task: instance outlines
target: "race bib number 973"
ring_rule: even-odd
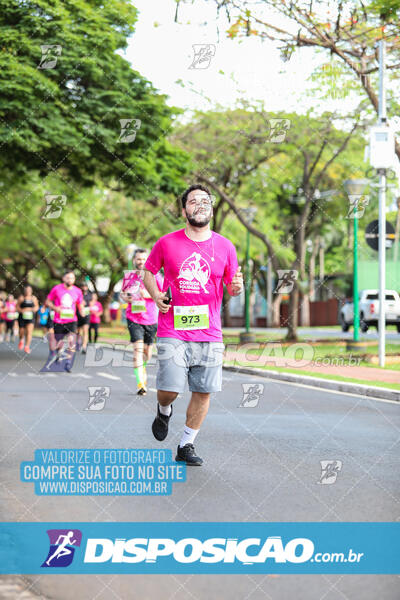
[[[184,330],[209,329],[209,309],[208,305],[199,305],[197,306],[174,306],[174,329],[179,330]]]

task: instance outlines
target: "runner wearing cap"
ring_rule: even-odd
[[[137,395],[145,395],[147,392],[147,380],[146,365],[150,361],[152,354],[152,348],[157,330],[157,324],[158,312],[156,304],[146,289],[143,282],[143,268],[147,258],[147,253],[145,249],[139,248],[135,250],[133,261],[133,265],[136,270],[136,276],[131,280],[138,283],[135,291],[129,294],[128,306],[126,310],[127,323],[131,341],[133,345],[133,363],[137,386]],[[163,283],[163,279],[161,275],[157,273],[156,278],[156,287],[160,293]]]
[[[172,404],[178,395],[183,392],[187,382],[192,395],[186,412],[186,425],[178,447],[175,460],[184,461],[187,465],[200,466],[203,461],[196,454],[193,443],[208,410],[211,393],[221,391],[223,354],[224,348],[222,335],[220,313],[223,296],[223,282],[227,287],[228,292],[232,297],[240,294],[243,288],[243,279],[233,244],[221,235],[210,230],[210,222],[213,215],[212,200],[209,190],[201,185],[193,185],[182,194],[182,215],[186,220],[185,228],[163,236],[155,244],[145,264],[144,284],[159,309],[157,338],[158,368],[156,385],[157,389],[157,414],[152,425],[153,436],[160,441],[167,437],[169,421],[172,415]],[[155,275],[164,267],[165,277],[162,293],[157,288]],[[173,301],[167,305],[168,297],[166,291],[169,287]]]
[[[46,300],[46,304],[50,309],[54,311],[54,335],[56,342],[56,350],[62,349],[64,336],[68,335],[68,359],[65,364],[65,370],[71,373],[72,362],[76,348],[77,314],[77,307],[83,313],[84,304],[82,290],[74,285],[75,279],[75,274],[71,271],[67,271],[63,277],[63,282],[53,287]]]

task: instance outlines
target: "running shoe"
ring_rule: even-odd
[[[24,348],[24,344],[23,340],[20,340],[18,345],[18,349],[21,350]]]
[[[188,443],[182,447],[178,446],[177,450],[177,454],[174,460],[180,462],[185,462],[189,466],[202,466],[203,461],[200,457],[196,455],[195,450],[193,444]]]
[[[159,408],[159,404],[157,402],[157,415],[153,422],[152,427],[152,431],[155,438],[159,441],[163,441],[167,437],[168,431],[169,421],[171,417],[173,412],[173,408],[171,403],[171,412],[169,416],[164,415],[160,412]]]
[[[24,353],[30,354],[31,352],[31,350],[29,346],[25,346],[24,351],[26,352]]]

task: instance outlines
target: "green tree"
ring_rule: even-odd
[[[43,176],[55,171],[62,180],[90,185],[100,176],[105,180],[113,180],[115,187],[149,198],[160,192],[177,192],[177,178],[182,172],[183,157],[168,144],[166,137],[177,110],[167,106],[166,99],[119,54],[127,45],[127,37],[133,33],[138,12],[128,0],[65,0],[0,0],[0,24],[2,35],[2,46],[0,54],[0,137],[2,145],[0,168],[12,170],[17,179],[35,169]]]
[[[173,139],[185,149],[192,149],[195,170],[193,175],[212,189],[217,197],[215,220],[218,228],[235,240],[236,230],[230,218],[233,214],[242,225],[249,230],[258,243],[253,249],[259,253],[261,248],[270,259],[275,273],[280,269],[295,269],[300,274],[290,295],[290,314],[288,324],[288,339],[295,340],[300,308],[299,297],[301,293],[303,306],[307,307],[309,299],[306,244],[308,238],[314,238],[346,216],[348,201],[341,189],[342,182],[347,176],[350,162],[362,169],[363,139],[354,135],[359,121],[353,118],[354,125],[345,131],[339,129],[340,122],[330,112],[317,117],[310,112],[305,116],[290,114],[275,115],[259,109],[247,107],[243,109],[197,113],[193,121],[187,125],[177,128]],[[250,204],[258,208],[254,223],[249,224],[242,209]],[[339,192],[334,202],[326,192],[332,189]],[[275,304],[279,305],[279,295],[275,294]],[[344,263],[349,257],[343,256]]]

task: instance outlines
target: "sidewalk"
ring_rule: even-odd
[[[238,351],[227,351],[225,357],[225,361],[235,361],[235,366],[240,367],[255,368],[259,369],[265,366],[272,368],[285,368],[298,371],[299,376],[303,372],[314,373],[318,375],[338,376],[367,381],[378,381],[390,384],[400,384],[400,371],[363,366],[353,365],[326,365],[314,364],[313,360],[304,366],[297,367],[284,359],[278,358],[274,360],[259,357],[255,355],[250,355],[246,359],[246,353]]]

